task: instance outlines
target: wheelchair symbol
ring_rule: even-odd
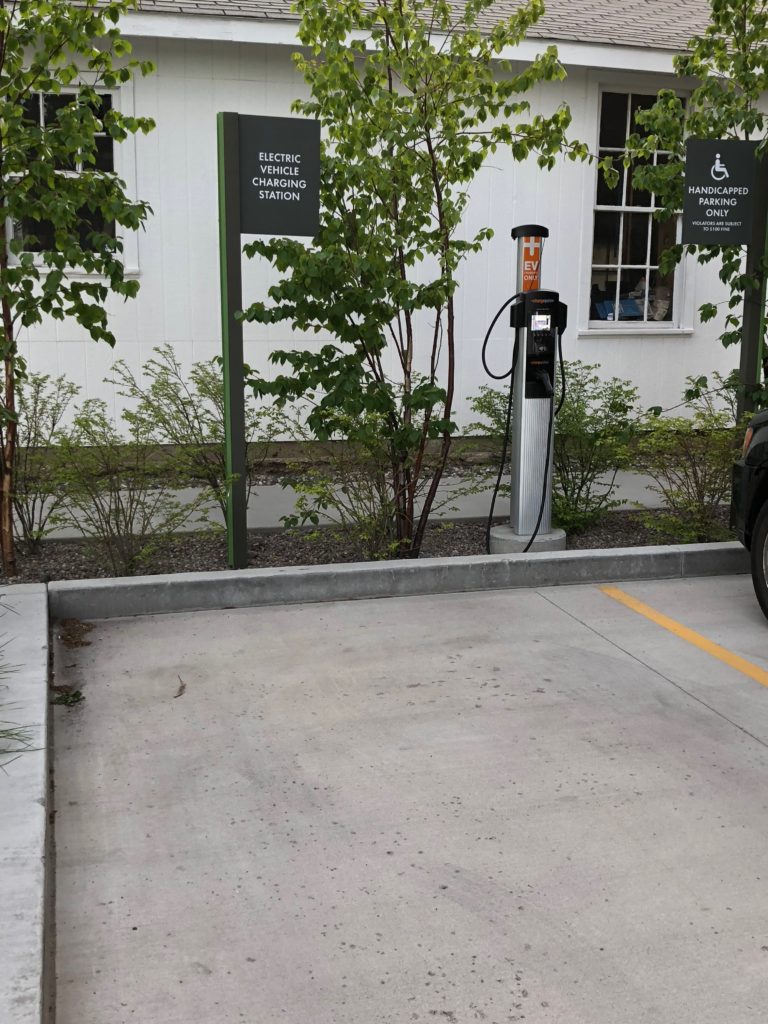
[[[726,166],[720,161],[720,156],[719,152],[716,156],[715,162],[711,169],[711,177],[716,181],[722,181],[729,178],[729,173]]]

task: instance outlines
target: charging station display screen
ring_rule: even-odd
[[[551,315],[535,313],[531,315],[530,330],[535,332],[540,331],[551,331]]]

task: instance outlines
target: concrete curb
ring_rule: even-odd
[[[0,717],[30,729],[31,750],[6,763],[0,778],[0,905],[3,911],[3,933],[0,945],[0,1021],[16,1024],[39,1024],[43,1017],[44,932],[46,888],[45,870],[48,776],[47,732],[48,728],[48,617],[45,585],[21,585],[8,588],[0,594],[0,610],[4,665],[10,670],[0,683]]]
[[[739,543],[726,543],[538,553],[525,555],[500,555],[332,565],[166,575],[128,578],[54,582],[48,585],[49,611],[53,619],[78,618],[83,620],[277,604],[308,603],[601,582],[747,573],[748,555]]]

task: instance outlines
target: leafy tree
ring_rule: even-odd
[[[125,278],[120,229],[137,230],[151,211],[146,203],[130,201],[123,182],[114,172],[101,169],[97,131],[117,143],[136,131],[150,131],[152,120],[127,116],[105,102],[102,91],[117,88],[129,81],[135,72],[150,74],[153,65],[130,58],[131,47],[116,27],[121,15],[133,5],[132,0],[0,0],[0,343],[3,366],[2,402],[0,406],[0,550],[5,573],[14,576],[13,500],[17,437],[16,388],[27,372],[18,348],[19,331],[41,322],[43,316],[74,318],[95,339],[115,344],[104,305],[111,291],[127,299],[136,295],[139,283]],[[50,116],[41,117],[43,100]]]
[[[144,363],[139,378],[122,359],[114,363],[107,382],[116,386],[118,393],[132,401],[137,415],[151,425],[159,443],[173,447],[177,473],[186,483],[193,482],[204,485],[226,519],[227,495],[230,482],[226,469],[224,389],[219,358],[193,364],[186,376],[172,346],[167,344],[153,349],[153,356]],[[269,456],[272,442],[283,427],[283,418],[270,409],[256,409],[249,405],[245,411],[245,430],[248,456],[247,465],[246,494],[248,500]]]
[[[699,83],[686,99],[669,89],[659,91],[656,103],[648,110],[636,114],[641,130],[628,139],[624,165],[634,164],[634,182],[638,186],[656,193],[660,219],[669,220],[683,207],[685,140],[731,138],[759,141],[761,153],[768,135],[768,115],[759,106],[768,86],[768,8],[762,0],[711,0],[710,23],[702,35],[691,38],[687,52],[674,58],[676,76]],[[746,291],[759,288],[768,268],[762,254],[756,254],[752,264],[746,267],[742,246],[703,246],[678,244],[661,256],[661,273],[670,272],[686,253],[694,254],[700,263],[720,260],[719,276],[730,292],[721,342],[726,346],[740,343],[742,336],[742,309]],[[707,301],[698,309],[702,323],[714,319],[718,312],[717,304]],[[654,164],[654,151],[669,151],[669,158]],[[743,385],[755,387],[756,365]]]
[[[260,240],[246,247],[246,254],[266,257],[282,275],[269,292],[271,303],[255,303],[244,316],[260,323],[288,322],[300,329],[328,333],[336,340],[318,350],[280,350],[271,359],[288,370],[270,381],[256,376],[250,382],[258,396],[271,396],[280,404],[299,400],[311,403],[307,423],[318,440],[341,436],[354,423],[349,440],[364,450],[383,436],[387,448],[389,496],[394,522],[394,554],[417,557],[451,447],[456,360],[456,295],[458,270],[493,234],[488,227],[468,238],[461,232],[469,185],[485,161],[499,147],[507,147],[518,161],[534,156],[542,168],[551,168],[562,151],[573,159],[587,157],[585,146],[566,139],[571,114],[564,105],[548,116],[533,113],[523,95],[540,82],[563,79],[565,73],[552,46],[521,70],[500,58],[502,51],[519,43],[543,12],[542,0],[533,0],[483,33],[477,25],[493,6],[493,0],[468,0],[461,4],[420,0],[340,0],[332,5],[318,0],[299,0],[299,36],[307,54],[295,56],[310,90],[310,99],[294,103],[294,112],[321,120],[324,130],[320,230],[311,247],[289,239]]]

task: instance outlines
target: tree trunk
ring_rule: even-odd
[[[409,557],[419,558],[428,521],[447,462],[452,440],[451,431],[447,429],[443,432],[440,452],[418,521],[409,552]],[[431,136],[428,129],[425,140],[430,159],[435,202],[435,210],[441,235],[441,274],[446,285],[451,285],[453,278],[448,257],[450,246],[450,230],[446,223],[443,202],[443,186],[440,178],[438,161]],[[453,292],[449,286],[447,290],[446,317],[447,365],[446,394],[442,418],[448,423],[452,418],[455,384],[455,310]],[[432,347],[431,378],[433,382],[437,379],[438,367],[439,335],[436,329]],[[426,446],[426,436],[421,443]]]
[[[418,522],[409,556],[419,558],[428,521],[441,479],[445,470],[452,441],[452,435],[447,429],[443,435],[439,456]],[[447,369],[446,396],[443,414],[445,420],[451,420],[455,385],[455,313],[453,296],[447,302]]]

